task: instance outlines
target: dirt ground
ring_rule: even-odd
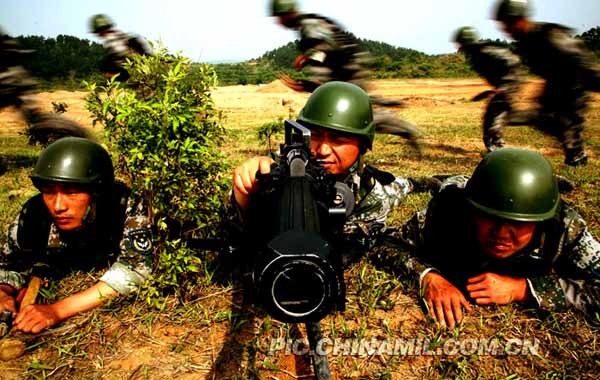
[[[169,297],[165,310],[159,311],[147,307],[142,300],[123,300],[72,318],[47,335],[37,338],[22,359],[0,363],[0,379],[285,379],[313,379],[309,358],[281,351],[269,352],[277,338],[305,336],[303,331],[271,319],[243,302],[241,290],[228,285],[215,284],[199,288],[196,301],[184,304]],[[334,379],[376,379],[471,378],[496,379],[541,378],[596,378],[600,363],[600,350],[596,330],[575,313],[557,313],[544,317],[512,307],[477,308],[456,331],[439,331],[426,317],[416,300],[416,292],[393,275],[381,272],[365,259],[346,271],[348,308],[343,314],[327,317],[322,323],[325,335],[332,338],[361,339],[429,339],[434,347],[450,339],[534,338],[540,341],[540,353],[536,355],[499,356],[406,354],[393,356],[379,353],[329,356]],[[417,159],[412,151],[396,137],[378,137],[369,161],[398,175],[424,175],[444,173],[468,173],[479,160],[483,148],[479,124],[485,102],[473,103],[467,100],[488,88],[480,79],[442,80],[381,80],[374,83],[373,94],[405,100],[405,107],[393,109],[400,116],[417,124],[424,133],[425,152],[423,160]],[[234,165],[249,157],[263,152],[253,131],[260,124],[278,118],[292,117],[300,111],[308,95],[293,92],[278,82],[263,85],[217,87],[212,94],[230,136],[224,147]],[[529,146],[547,155],[560,173],[575,176],[579,189],[567,198],[579,205],[594,234],[600,236],[598,199],[600,128],[600,95],[594,94],[588,114],[588,150],[592,163],[585,169],[570,169],[562,164],[562,151],[555,140],[528,129],[506,131],[506,138],[510,145]],[[101,135],[101,126],[93,126],[84,104],[85,92],[54,91],[36,94],[43,110],[52,111],[52,102],[64,102],[68,104],[67,116]],[[15,136],[26,126],[14,109],[0,110],[0,137]],[[412,197],[391,220],[399,224],[425,204],[428,197]],[[520,99],[520,107],[528,107],[540,89],[540,81],[529,81]],[[9,185],[7,191],[21,191],[20,185]]]

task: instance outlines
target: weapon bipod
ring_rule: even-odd
[[[319,320],[315,322],[309,322],[305,323],[309,344],[315,377],[316,380],[331,380],[331,374],[326,353],[317,352],[317,346],[322,343],[323,338]]]

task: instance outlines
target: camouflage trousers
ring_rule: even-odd
[[[504,93],[496,93],[490,100],[487,106],[483,119],[483,141],[488,153],[504,146],[505,142],[503,138],[503,130],[507,123],[508,114],[511,109],[511,104]]]
[[[511,113],[509,119],[509,125],[521,125],[528,124],[545,133],[558,139],[565,153],[565,164],[573,166],[584,165],[588,162],[584,149],[584,142],[583,135],[585,118],[584,114],[587,106],[588,97],[582,88],[569,88],[547,85],[539,101],[540,107],[536,110],[519,111]]]

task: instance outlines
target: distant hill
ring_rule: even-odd
[[[48,86],[79,87],[82,79],[93,80],[103,78],[98,71],[98,64],[104,53],[103,47],[97,43],[71,36],[60,35],[55,38],[48,38],[40,36],[20,36],[16,38],[23,48],[35,50],[22,63],[30,72]],[[362,39],[358,39],[362,49],[371,53],[372,60],[371,67],[375,78],[414,78],[437,77],[467,77],[476,75],[470,68],[461,54],[429,55],[416,50],[399,47],[383,42]],[[265,53],[259,57],[242,63],[226,63],[214,64],[221,85],[266,83],[275,80],[278,74],[285,73],[297,79],[304,77],[305,73],[295,71],[291,64],[298,53],[298,42],[294,41]],[[593,51],[600,62],[600,27],[595,27],[577,36],[583,40],[589,49]],[[495,40],[494,43],[512,48],[512,44],[502,40]]]

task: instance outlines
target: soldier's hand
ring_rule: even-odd
[[[15,329],[28,333],[37,333],[54,325],[61,321],[55,310],[54,305],[44,305],[34,304],[26,307],[18,313],[14,321],[13,325]]]
[[[3,289],[0,288],[0,312],[4,310],[7,310],[13,313],[13,315],[16,315],[17,311],[16,306],[16,301],[14,296],[13,296],[8,292]]]
[[[451,328],[462,321],[463,317],[462,306],[467,312],[471,312],[471,306],[459,289],[438,273],[431,271],[424,276],[423,281],[423,297],[428,306],[429,311],[433,318],[437,320],[442,327],[447,326]]]
[[[479,305],[500,304],[505,304],[522,301],[527,298],[527,283],[525,278],[516,278],[487,272],[468,279],[468,284],[466,288],[471,298]]]
[[[299,70],[300,70],[305,66],[309,59],[306,55],[302,54],[299,54],[294,60],[293,64],[296,69]]]
[[[274,163],[274,159],[264,156],[255,157],[248,160],[236,168],[233,175],[233,193],[236,201],[241,209],[245,210],[248,205],[250,194],[258,190],[258,185],[256,177],[257,172],[264,174],[270,173],[272,163]]]

